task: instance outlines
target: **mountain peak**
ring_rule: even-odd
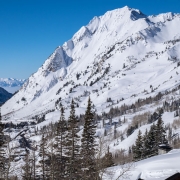
[[[137,20],[141,18],[146,18],[147,16],[140,11],[140,10],[128,7],[129,6],[126,6],[121,9],[125,10],[123,11],[130,14],[130,19],[133,20]]]
[[[180,14],[176,13],[168,12],[166,13],[162,13],[158,15],[152,15],[148,17],[150,20],[154,21],[155,19],[156,23],[158,21],[164,22],[173,20],[174,18],[178,16],[179,18],[180,16]]]
[[[91,92],[95,100],[100,97],[95,97],[93,87],[102,93],[106,91],[106,97],[114,91],[116,90],[120,83],[124,93],[123,98],[128,98],[131,94],[136,94],[141,92],[145,89],[135,89],[136,85],[131,84],[132,80],[130,75],[125,76],[124,74],[131,74],[131,69],[134,70],[132,79],[136,73],[136,77],[141,77],[141,67],[139,63],[150,66],[156,66],[157,61],[163,61],[162,66],[164,68],[169,66],[163,66],[170,63],[172,61],[163,62],[167,59],[179,59],[179,50],[177,57],[173,57],[171,52],[173,52],[180,47],[179,46],[175,47],[168,45],[168,47],[165,46],[166,42],[180,36],[177,27],[178,19],[174,19],[163,26],[161,22],[161,15],[152,17],[144,15],[141,11],[125,6],[125,7],[106,12],[104,15],[97,17],[96,15],[86,26],[82,26],[79,31],[74,34],[71,39],[64,43],[63,46],[59,46],[49,58],[45,62],[39,70],[31,76],[19,92],[9,101],[4,106],[5,111],[7,112],[19,109],[27,105],[27,109],[31,109],[31,103],[35,103],[34,110],[42,104],[41,110],[54,108],[55,101],[61,96],[66,103],[69,98],[76,97],[75,92],[81,92],[76,96],[82,97],[81,91],[87,91]],[[136,80],[135,84],[140,84],[143,82],[154,83],[151,69],[148,74],[140,82]],[[106,88],[104,82],[109,84],[107,89],[101,91],[102,87]],[[114,80],[110,86],[109,75]],[[26,97],[26,104],[20,100],[24,97]],[[116,96],[121,99],[123,95],[120,94]],[[97,102],[104,103],[100,98]],[[11,109],[10,103],[15,104]],[[82,98],[82,107],[85,100]],[[171,18],[171,13],[166,17]],[[110,66],[109,74],[106,73]],[[153,85],[156,87],[162,83],[157,84]],[[130,84],[133,87],[130,92]],[[159,71],[161,70],[161,67],[157,67]],[[20,102],[17,107],[17,101]],[[125,66],[127,68],[121,68]],[[77,89],[73,91],[72,89]]]
[[[140,10],[128,7],[129,6],[124,6],[124,7],[116,9],[111,11],[107,11],[104,16],[112,17],[113,15],[113,14],[117,17],[123,17],[128,19],[130,18],[132,20],[136,20],[142,18],[146,18],[147,16],[143,14]]]

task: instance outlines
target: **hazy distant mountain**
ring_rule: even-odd
[[[24,84],[25,80],[23,79],[8,78],[0,78],[0,87],[4,88],[6,90],[11,93],[13,93],[20,89],[23,84]]]
[[[12,94],[8,92],[2,88],[0,86],[0,106],[2,104],[12,97]]]

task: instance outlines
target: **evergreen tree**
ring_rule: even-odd
[[[132,151],[131,147],[129,147],[128,151],[128,155],[131,155]]]
[[[52,180],[59,179],[59,174],[58,176],[57,172],[60,173],[58,170],[58,165],[61,165],[57,163],[57,160],[55,154],[55,149],[53,145],[53,142],[51,142],[50,145],[50,152],[48,153],[49,169],[48,174],[48,178]]]
[[[157,155],[157,151],[156,140],[156,126],[154,123],[150,128],[150,130],[148,134],[148,140],[147,144],[148,142],[148,146],[150,150],[149,154],[150,152],[149,156],[152,156]]]
[[[104,136],[107,136],[107,131],[108,130],[104,129]]]
[[[136,138],[135,146],[133,148],[133,152],[134,158],[135,160],[139,160],[142,159],[143,144],[142,135],[141,131],[139,129],[137,140]]]
[[[82,161],[83,179],[86,180],[97,179],[97,173],[95,160],[96,146],[95,140],[96,126],[94,122],[94,116],[92,110],[92,103],[89,96],[87,108],[85,114],[85,122],[82,136],[81,143],[81,149]]]
[[[117,126],[115,121],[114,130],[114,139],[118,138],[117,137]]]
[[[77,133],[79,129],[77,125],[78,121],[75,115],[75,109],[74,102],[72,99],[71,106],[70,115],[68,121],[68,131],[66,137],[65,154],[66,155],[67,155],[68,160],[66,163],[66,170],[65,175],[66,179],[71,180],[76,180],[80,179],[80,161],[79,163],[80,155],[80,147],[79,143],[80,139],[79,135]]]
[[[22,178],[23,176],[23,180],[32,180],[32,162],[29,157],[29,152],[26,152],[25,159],[24,158],[25,164],[22,168],[24,172],[23,173]]]
[[[167,144],[166,133],[164,126],[164,124],[161,117],[160,117],[157,122],[156,127],[156,142],[157,150],[159,145],[160,144]]]
[[[132,162],[133,158],[133,156],[132,147],[129,147],[128,152],[128,158],[129,160],[127,161]]]
[[[35,152],[35,148],[34,147],[32,154],[32,176],[33,180],[35,180],[36,176],[36,160],[37,160]]]
[[[151,149],[149,148],[151,148],[149,144],[148,135],[148,133],[147,128],[143,137],[143,145],[142,158],[147,158],[151,153]]]
[[[66,139],[65,135],[66,137],[67,124],[65,120],[64,114],[64,110],[62,106],[61,109],[61,111],[60,120],[58,121],[56,133],[55,144],[55,148],[57,153],[56,154],[56,165],[55,170],[56,168],[55,177],[56,177],[60,179],[62,179],[64,177],[65,165],[65,156],[64,158],[63,153],[64,147],[66,143]]]
[[[168,141],[171,145],[172,143],[172,129],[173,128],[169,127],[168,132]]]
[[[40,162],[41,166],[41,170],[42,174],[41,175],[41,179],[43,180],[47,179],[47,178],[49,175],[49,168],[47,164],[47,160],[48,158],[46,150],[47,151],[46,147],[47,149],[46,144],[46,138],[44,137],[44,133],[42,136],[40,147],[39,155],[41,158]]]
[[[107,151],[107,152],[104,157],[104,164],[105,168],[110,167],[114,165],[112,154],[109,150],[109,145]]]

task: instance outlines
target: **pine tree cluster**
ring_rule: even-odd
[[[50,124],[46,129],[42,128],[40,132],[41,134],[41,139],[40,144],[35,147],[26,148],[26,154],[24,157],[24,163],[22,166],[22,170],[21,179],[26,180],[34,180],[38,179],[45,180],[99,180],[101,171],[114,164],[112,154],[109,149],[101,157],[97,157],[98,148],[96,136],[96,128],[97,122],[95,119],[93,110],[93,105],[89,97],[87,105],[87,108],[84,115],[82,116],[83,120],[83,124],[80,124],[79,119],[76,115],[75,110],[75,105],[74,100],[72,100],[70,109],[70,113],[69,117],[66,122],[64,114],[64,109],[61,105],[60,114],[60,118],[58,122],[54,125]],[[4,140],[4,133],[3,135],[4,126],[1,122],[1,112],[0,114],[0,179],[4,178],[8,179],[10,175],[9,172],[10,163],[12,162],[12,159],[7,159],[4,154],[5,154],[4,149],[5,151],[4,145],[7,144]],[[81,131],[80,127],[84,125],[81,137],[80,135]],[[7,161],[9,164],[5,165]],[[101,165],[97,164],[101,162]]]
[[[168,143],[166,137],[166,132],[164,127],[163,124],[162,118],[160,117],[157,122],[157,124],[153,124],[150,128],[149,133],[146,128],[146,131],[143,137],[142,134],[143,133],[139,130],[137,139],[136,140],[135,145],[132,146],[132,148],[134,160],[141,160],[149,157],[154,156],[158,154],[158,149],[160,144],[166,144]]]
[[[36,173],[35,177],[44,180],[48,179],[57,180],[98,180],[99,178],[97,166],[96,161],[96,151],[97,145],[95,141],[96,125],[94,118],[94,114],[92,111],[92,103],[89,97],[87,108],[84,117],[84,126],[81,140],[79,134],[80,130],[78,124],[78,119],[75,113],[75,104],[73,99],[71,105],[70,114],[67,122],[65,119],[63,106],[61,110],[60,120],[59,120],[56,128],[55,137],[50,147],[47,137],[43,134],[42,136],[39,153],[40,160],[39,161],[40,172]],[[29,177],[29,165],[28,156],[26,156],[25,161],[26,162],[23,168],[24,172],[23,179],[34,179]],[[109,152],[108,156],[111,156],[111,153]],[[110,157],[106,157],[107,160]]]

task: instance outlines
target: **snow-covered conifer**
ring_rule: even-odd
[[[83,177],[88,180],[97,178],[97,173],[95,160],[96,146],[97,146],[95,140],[96,126],[94,122],[94,116],[92,110],[92,103],[89,97],[87,108],[85,114],[85,122],[82,136],[81,143],[81,147],[82,163]]]

